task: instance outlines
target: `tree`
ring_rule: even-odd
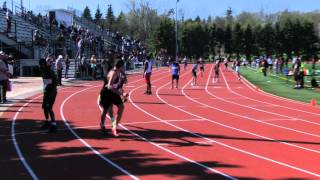
[[[213,24],[210,28],[209,36],[210,34],[209,43],[209,49],[210,53],[214,55],[215,53],[216,47],[218,43],[217,36],[217,29],[216,24]]]
[[[246,55],[246,59],[250,61],[252,53],[253,55],[255,51],[255,40],[253,35],[253,31],[250,24],[248,24],[245,30],[244,34],[243,45],[244,49],[243,53]]]
[[[156,51],[159,52],[161,48],[162,49],[166,49],[167,50],[167,54],[171,56],[175,56],[175,32],[174,23],[170,18],[166,17],[165,17],[161,20],[159,28],[156,31],[154,37],[154,43]]]
[[[231,55],[233,51],[232,46],[233,42],[232,44],[232,29],[231,24],[228,24],[225,30],[224,35],[224,45],[225,53],[229,55]]]
[[[244,50],[243,46],[244,42],[243,31],[240,24],[238,22],[235,26],[232,38],[232,46],[231,50],[233,50],[234,54],[235,52],[238,58],[240,54],[240,53],[244,52]]]
[[[82,17],[88,19],[88,20],[92,20],[92,17],[90,9],[89,10],[88,6],[86,6],[83,12]]]
[[[274,52],[275,44],[275,32],[271,23],[267,23],[263,28],[260,35],[260,43],[261,47],[267,56],[271,56],[275,51]]]
[[[101,25],[102,15],[101,10],[100,12],[99,4],[98,6],[95,14],[95,18],[94,21],[97,25]]]
[[[233,23],[233,17],[232,13],[233,13],[232,9],[230,7],[227,9],[226,16],[226,20],[227,24],[228,24],[232,25]]]
[[[113,31],[113,27],[115,18],[113,12],[112,5],[108,5],[108,7],[106,17],[106,26],[108,30]]]
[[[119,15],[116,20],[115,25],[115,29],[116,31],[120,31],[124,34],[128,34],[129,33],[128,28],[127,19],[125,14],[121,11]]]

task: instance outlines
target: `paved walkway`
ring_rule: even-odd
[[[18,101],[34,95],[42,92],[42,78],[40,77],[20,77],[15,79],[11,79],[9,80],[13,83],[12,87],[12,91],[8,92],[7,93],[7,99],[9,101],[5,104],[0,104],[0,117],[2,116],[2,112],[5,112],[5,110]],[[63,79],[63,80],[62,84],[67,85],[74,81],[78,81],[78,79]],[[127,74],[133,74],[140,73],[144,70],[141,68],[135,70],[127,71]]]
[[[42,78],[40,77],[21,77],[14,79],[10,79],[11,82],[12,80],[12,91],[8,92],[7,93],[7,98],[8,102],[4,104],[0,104],[0,117],[2,116],[2,112],[5,112],[5,110],[18,101],[42,92],[42,87],[43,89],[42,82]],[[67,84],[75,79],[69,79],[67,80],[63,80],[63,84]]]

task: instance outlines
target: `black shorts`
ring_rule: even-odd
[[[192,73],[193,77],[197,77],[197,72],[193,70]]]
[[[51,91],[49,92],[45,92],[43,96],[43,100],[42,107],[44,109],[52,109],[53,105],[54,105],[57,94],[57,91]]]
[[[179,80],[179,75],[172,75],[172,80]]]
[[[204,71],[204,67],[200,67],[200,71]]]
[[[105,109],[108,109],[111,105],[115,105],[119,107],[119,106],[123,104],[123,102],[119,94],[117,94],[113,92],[105,87],[101,90],[100,95],[100,100],[99,105]]]

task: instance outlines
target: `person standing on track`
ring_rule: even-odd
[[[224,64],[226,72],[228,69],[228,62],[229,62],[227,57],[224,58]]]
[[[235,65],[235,70],[237,74],[238,78],[239,81],[241,78],[240,73],[240,69],[241,63],[240,58],[237,58]]]
[[[43,82],[43,90],[44,88],[43,95],[43,100],[42,107],[46,119],[42,127],[42,129],[48,129],[49,127],[49,132],[55,132],[57,131],[57,127],[55,119],[55,115],[52,108],[53,108],[57,94],[57,78],[54,71],[50,69],[50,66],[45,59],[40,59],[39,64],[41,70]],[[50,115],[51,122],[49,122],[49,117]]]
[[[146,80],[147,85],[147,89],[145,93],[145,94],[150,95],[152,94],[151,89],[151,82],[152,66],[153,64],[152,55],[148,55],[150,56],[147,56],[147,58],[145,62],[144,72],[143,74],[143,78],[147,79]]]
[[[197,63],[193,65],[192,70],[192,74],[193,78],[192,82],[192,86],[196,86],[197,84],[197,71],[199,63],[199,61],[197,61]]]
[[[219,80],[219,74],[220,60],[219,59],[217,60],[216,61],[214,65],[214,76],[213,83],[217,83]]]
[[[62,78],[63,64],[64,60],[62,55],[59,55],[58,58],[55,63],[55,68],[58,80],[58,85],[61,86],[62,86]]]
[[[121,80],[121,72],[124,66],[124,61],[120,60],[118,60],[114,68],[108,73],[106,81],[106,84],[102,89],[100,93],[100,99],[99,104],[103,109],[101,116],[101,120],[100,125],[102,130],[105,131],[105,125],[104,127],[106,116],[106,114],[110,111],[112,111],[111,113],[112,127],[112,132],[115,137],[119,136],[117,132],[117,127],[121,120],[124,109],[124,104],[121,98],[121,96],[126,96],[121,90],[120,92]],[[111,109],[112,105],[116,105],[118,109],[117,116],[116,120],[112,119],[113,118],[113,110]]]
[[[176,80],[176,89],[178,89],[179,78],[180,72],[180,66],[178,62],[176,61],[174,61],[171,65],[172,82],[172,90],[174,85],[174,80]]]
[[[186,56],[185,56],[183,60],[184,66],[184,70],[186,70],[188,65],[188,60]]]
[[[199,64],[200,68],[201,77],[203,77],[204,69],[204,62],[202,58],[200,56],[199,60]]]

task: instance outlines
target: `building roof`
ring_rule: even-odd
[[[69,10],[63,9],[51,9],[53,10],[48,10],[48,12],[50,12],[55,11],[53,12],[62,11],[66,13],[73,14],[74,14],[74,12]]]

